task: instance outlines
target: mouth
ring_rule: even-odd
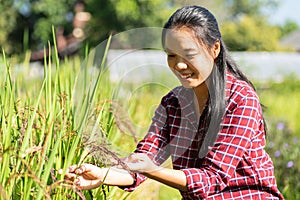
[[[179,75],[182,79],[186,79],[191,78],[194,74],[195,73],[191,73],[187,74],[179,74]]]

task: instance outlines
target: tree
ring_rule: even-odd
[[[238,20],[240,21],[234,22],[226,22],[222,27],[223,38],[230,50],[235,51],[274,51],[279,50],[279,45],[278,43],[280,35],[280,31],[277,27],[269,25],[264,18],[258,17],[252,17],[245,15]]]
[[[289,20],[288,20],[281,26],[279,26],[280,30],[281,30],[281,34],[280,36],[281,38],[289,34],[290,33],[299,29],[299,27],[297,23],[293,21]]]
[[[162,27],[165,21],[169,16],[174,9],[175,5],[166,0],[100,0],[86,0],[86,7],[87,11],[91,13],[92,17],[91,21],[89,25],[89,41],[92,46],[98,44],[108,37],[109,34],[114,34],[130,30],[135,28],[146,27]]]
[[[267,22],[266,17],[267,14],[277,8],[279,4],[279,0],[259,0],[261,1],[245,0],[242,1],[238,0],[224,0],[224,4],[228,12],[227,18],[221,26],[222,31],[224,40],[228,46],[232,51],[276,51],[280,49],[279,45],[280,31],[278,27],[274,26]]]
[[[223,30],[224,40],[229,43],[232,50],[262,50],[271,49],[266,47],[260,39],[268,39],[268,42],[273,37],[272,42],[277,39],[277,35],[269,33],[275,29],[265,21],[266,10],[270,10],[275,9],[278,4],[279,0],[217,0],[213,1],[199,0],[190,0],[186,1],[174,0],[78,0],[62,0],[58,1],[54,0],[0,0],[0,10],[2,15],[0,15],[0,45],[4,48],[7,53],[21,53],[28,48],[32,50],[42,49],[46,46],[49,39],[52,43],[52,25],[57,29],[63,30],[63,36],[67,36],[72,33],[73,25],[72,21],[75,15],[74,8],[77,2],[82,2],[85,6],[85,11],[89,12],[92,17],[87,26],[84,30],[87,34],[86,42],[91,46],[95,46],[107,38],[109,34],[114,34],[142,27],[162,27],[165,22],[168,18],[176,9],[182,5],[191,4],[196,4],[205,6],[215,14]],[[257,27],[268,33],[267,38],[257,36]],[[288,24],[282,29],[284,34],[293,29],[292,24]],[[243,25],[245,23],[250,23],[250,27]],[[232,26],[238,26],[239,30],[236,29]],[[238,41],[239,37],[243,41]],[[247,47],[246,44],[253,45]],[[274,50],[276,45],[272,45]],[[242,33],[248,33],[243,36]],[[266,35],[265,33],[260,35]]]
[[[187,3],[188,5],[191,1],[194,4],[201,5],[206,7],[213,12],[218,20],[222,32],[223,38],[226,43],[232,51],[275,51],[279,49],[278,41],[280,36],[280,32],[279,28],[271,25],[267,22],[266,17],[269,13],[275,10],[279,5],[279,0],[218,0],[214,1],[192,0]],[[173,0],[180,4],[180,0]]]
[[[0,1],[0,13],[1,11],[0,20],[0,47],[4,49],[5,52],[9,53],[13,51],[12,46],[12,44],[10,40],[8,40],[9,36],[13,31],[15,27],[16,22],[17,14],[13,7],[13,2],[9,1]]]
[[[229,16],[228,16],[230,20],[233,20],[243,15],[252,16],[264,16],[269,12],[277,8],[279,4],[279,0],[229,0],[223,0],[224,2],[223,4],[225,8],[229,10],[228,12]]]
[[[71,17],[68,18],[68,14],[72,16],[74,5],[77,0],[62,0],[58,1],[52,0],[31,0],[31,18],[34,22],[34,28],[32,34],[33,40],[41,44],[36,47],[40,48],[47,44],[47,41],[52,38],[52,26],[57,27],[64,27],[64,29],[68,30],[71,23]]]
[[[76,1],[77,0],[62,0],[58,1],[52,0],[19,0],[1,1],[0,8],[1,13],[0,18],[0,44],[2,48],[4,48],[5,52],[9,54],[13,53],[18,54],[24,52],[25,46],[29,45],[28,47],[33,50],[42,48],[47,45],[48,40],[51,40],[52,36],[52,25],[56,27],[64,27],[67,33],[71,19],[67,16],[72,14],[72,10]],[[24,39],[28,40],[27,44],[24,43]]]
[[[81,1],[85,6],[85,11],[89,12],[92,17],[88,25],[85,30],[88,36],[87,41],[92,47],[106,39],[110,33],[117,33],[135,28],[151,26],[162,26],[164,22],[174,10],[175,4],[165,0],[75,0],[14,0],[0,2],[0,10],[2,14],[0,17],[0,45],[6,49],[7,53],[22,53],[27,46],[32,50],[38,50],[48,46],[48,41],[52,42],[52,25],[57,29],[60,28],[65,32],[62,33],[66,36],[72,33],[73,24],[72,23],[75,14],[74,9],[75,4]],[[27,42],[24,42],[24,37]]]

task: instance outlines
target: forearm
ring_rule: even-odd
[[[114,167],[110,167],[112,168],[102,168],[102,178],[103,184],[113,186],[129,186],[133,184],[134,183],[134,179],[133,178],[127,170],[126,172],[126,170]]]
[[[147,177],[160,182],[167,185],[180,190],[181,191],[187,191],[187,187],[186,176],[184,172],[180,170],[176,170],[160,167],[156,170],[155,170],[145,173],[143,173],[143,175],[148,176]]]

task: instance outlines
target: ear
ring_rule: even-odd
[[[221,44],[219,40],[213,45],[212,49],[213,57],[215,60],[218,56],[220,52],[221,48]]]

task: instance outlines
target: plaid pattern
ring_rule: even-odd
[[[192,90],[179,87],[174,89],[162,99],[161,103],[157,109],[148,133],[144,139],[140,141],[135,152],[146,153],[157,165],[161,164],[171,155],[174,169],[182,170],[186,174],[187,182],[188,192],[181,192],[183,199],[209,199],[213,200],[220,199],[284,199],[277,188],[273,165],[269,155],[264,151],[265,141],[265,135],[261,109],[258,97],[254,90],[245,82],[237,79],[230,74],[227,74],[226,95],[227,104],[226,111],[216,142],[210,149],[204,158],[199,158],[199,149],[203,141],[207,127],[201,126],[205,121],[207,106],[198,121],[194,107]],[[131,191],[147,178],[136,173],[136,181],[134,185],[126,190]]]

